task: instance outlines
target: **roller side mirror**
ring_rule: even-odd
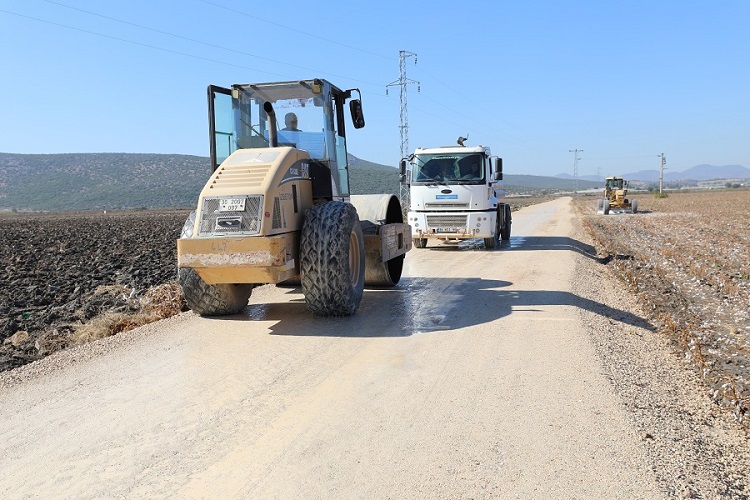
[[[363,128],[365,125],[365,119],[364,119],[361,101],[358,99],[351,99],[349,104],[353,126],[357,129]]]

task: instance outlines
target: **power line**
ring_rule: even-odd
[[[356,47],[345,44],[332,40],[307,32],[300,30],[265,19],[228,7],[206,0],[198,0],[204,3],[232,12],[243,16],[257,20],[295,32],[333,44],[348,48],[389,60],[393,58],[384,55],[372,52]]]
[[[401,50],[399,53],[399,79],[386,85],[386,95],[388,92],[388,87],[393,86],[400,86],[400,123],[401,153],[400,160],[405,158],[409,155],[408,134],[407,84],[417,84],[419,93],[420,87],[419,82],[406,78],[406,59],[413,56],[415,65],[417,62],[417,54]],[[409,191],[404,184],[400,184],[400,197],[403,206],[408,206]]]
[[[261,70],[255,68],[227,62],[187,53],[143,43],[97,32],[71,26],[26,15],[0,9],[1,12],[36,21],[84,33],[114,40],[152,49],[205,61],[231,66],[244,69],[249,69],[263,73],[278,76],[285,77],[285,75],[275,73]]]
[[[373,86],[379,86],[379,84],[344,75],[322,71],[271,58],[181,35],[80,8],[53,0],[41,0],[47,3],[129,26],[166,36],[208,47],[277,64],[335,77],[348,79],[357,82]],[[60,23],[48,21],[34,17],[7,11],[0,11],[11,14],[73,30],[161,51],[239,68],[250,69],[263,73],[288,78],[294,77],[246,66],[221,61],[208,57],[197,56],[193,54],[161,47],[71,26]],[[199,0],[205,4],[294,32],[378,57],[391,60],[387,56],[342,43],[300,30],[207,0]],[[501,132],[491,125],[482,123],[463,113],[452,110],[446,107],[443,102],[430,99],[456,116],[463,116],[476,124],[479,128],[467,127],[469,131],[478,131],[495,130],[512,141],[514,136],[505,132]],[[433,75],[428,75],[457,95],[457,91],[453,89]],[[519,137],[515,137],[517,143],[527,142]],[[372,95],[369,91],[364,93]]]
[[[282,65],[305,70],[314,73],[323,74],[340,78],[347,78],[353,81],[375,86],[380,84],[361,80],[347,76],[313,69],[239,50],[229,47],[219,45],[176,34],[166,31],[139,24],[75,7],[51,0],[42,0],[48,3],[116,22],[170,37],[213,48]],[[39,18],[0,9],[1,12],[73,30],[140,46],[175,54],[245,69],[249,69],[271,75],[287,78],[291,77],[277,73],[266,71],[251,67],[230,63],[179,51],[101,33]]]
[[[178,34],[69,5],[55,0],[42,0],[47,3],[118,23],[176,39],[272,63],[339,78],[344,78],[374,87],[382,84],[362,80],[351,76],[317,70],[288,62],[267,57]],[[254,67],[197,55],[191,52],[171,49],[152,44],[106,34],[94,31],[4,10],[0,11],[5,13],[87,34],[194,59],[244,69],[248,69],[261,73],[291,79],[297,77],[282,74],[277,72],[267,71]],[[208,5],[313,38],[385,59],[393,58],[345,44],[275,22],[208,0],[199,0]],[[455,116],[462,116],[475,124],[475,126],[462,126],[470,131],[486,133],[489,129],[518,144],[530,141],[499,130],[490,124],[481,123],[465,113],[449,109],[443,102],[426,97]],[[458,96],[458,92],[431,74],[432,78]],[[416,107],[415,109],[442,119],[440,115]],[[403,121],[402,132],[408,133],[408,121]],[[405,141],[408,151],[408,134],[405,140],[402,136],[402,145]],[[365,91],[369,95],[383,95]],[[468,103],[472,99],[465,98]]]
[[[664,166],[666,162],[666,158],[663,152],[660,155],[656,155],[660,157],[660,163],[659,184],[659,194],[662,194],[663,184],[663,171],[666,167]]]
[[[575,194],[577,195],[579,189],[578,178],[578,162],[581,158],[578,157],[578,153],[583,151],[583,150],[576,149],[574,150],[569,150],[569,152],[573,152],[574,154],[574,167],[573,167],[575,182]]]

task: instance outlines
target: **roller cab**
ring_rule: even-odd
[[[355,129],[364,127],[361,99],[351,98],[356,89],[342,91],[323,79],[239,85],[228,88],[208,86],[212,173],[198,199],[196,210],[187,220],[177,244],[178,276],[186,301],[193,310],[204,315],[234,314],[244,307],[254,285],[272,283],[299,283],[312,313],[331,317],[355,313],[365,286],[395,286],[400,279],[405,255],[411,248],[411,228],[404,222],[398,198],[390,194],[350,197],[344,111],[347,107]]]

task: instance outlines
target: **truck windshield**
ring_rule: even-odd
[[[432,154],[430,155],[420,155],[416,156],[413,164],[412,181],[418,183],[422,182],[427,183],[435,182],[450,183],[466,182],[471,183],[480,183],[485,181],[484,157],[480,154],[469,154],[465,155],[455,154]]]

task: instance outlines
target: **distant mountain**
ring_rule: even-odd
[[[604,177],[597,176],[591,175],[587,175],[583,176],[578,176],[579,181],[582,180],[596,183],[598,188],[604,181]],[[576,179],[573,175],[565,173],[561,173],[556,175],[555,174],[555,178],[568,179]]]
[[[399,187],[398,168],[375,163],[360,159],[350,154],[349,158],[352,194],[385,193],[399,194]],[[503,183],[507,192],[512,193],[526,193],[530,191],[543,191],[548,192],[571,191],[578,189],[582,190],[600,187],[602,183],[580,180],[577,187],[575,180],[565,180],[554,177],[524,175],[504,174]]]
[[[665,168],[663,175],[663,179],[668,182],[689,181],[701,181],[723,179],[750,179],[750,169],[740,165],[735,165],[715,166],[706,164],[702,164],[690,168],[682,172],[674,171]],[[613,175],[620,176],[628,180],[648,182],[659,182],[659,170],[641,170],[624,174],[617,172],[608,175]],[[568,179],[573,178],[570,174],[558,174],[556,177]],[[583,176],[578,179],[597,180],[597,176]],[[597,182],[601,183],[604,177],[600,177]]]
[[[665,175],[671,180],[682,180],[689,179],[696,180],[733,179],[750,179],[750,169],[740,165],[733,165],[715,166],[704,164],[693,167],[680,173],[678,172],[670,172],[665,168]]]
[[[350,173],[350,188],[353,194],[374,194],[383,193],[399,195],[400,193],[399,171],[396,167],[384,165],[363,160],[349,153],[348,158]]]
[[[526,175],[504,174],[503,180],[507,191],[522,191],[529,188],[551,191],[572,191],[577,189],[582,190],[593,188],[599,188],[602,183],[589,181],[579,178],[578,183],[571,175],[571,178],[566,178]]]
[[[204,157],[181,155],[109,153],[63,154],[14,154],[0,153],[0,209],[9,209],[39,211],[66,211],[104,209],[147,208],[183,208],[191,206],[195,202],[202,187],[209,175],[209,159]]]
[[[183,155],[111,153],[29,154],[0,153],[0,210],[37,211],[58,211],[175,208],[188,208],[194,206],[202,189],[210,174],[210,160],[206,157]],[[399,175],[396,167],[369,162],[350,155],[350,186],[353,194],[400,193]],[[578,185],[572,180],[538,176],[506,174],[504,180],[507,193],[546,193],[599,187],[600,183],[589,183],[579,180]]]

